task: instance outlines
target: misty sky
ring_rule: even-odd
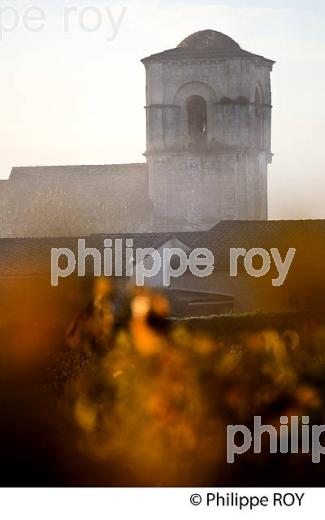
[[[196,31],[209,28],[223,32],[235,39],[243,48],[277,61],[272,75],[273,93],[273,142],[274,162],[270,168],[269,185],[270,218],[325,218],[325,102],[325,3],[319,0],[276,0],[264,1],[240,0],[226,1],[124,0],[74,0],[57,2],[46,0],[0,0],[0,61],[1,65],[0,178],[8,178],[12,165],[105,164],[143,161],[145,148],[145,70],[139,59],[155,52],[174,47],[185,37]],[[38,6],[44,10],[45,16],[42,30],[35,32],[28,31],[22,21],[27,6]],[[80,27],[80,12],[89,6],[97,6],[101,21],[94,12],[84,16],[84,24],[88,29],[98,23],[98,30],[90,32]],[[76,7],[69,17],[64,32],[64,6]],[[7,6],[15,7],[17,11],[15,20]],[[19,25],[15,30],[6,32],[19,18]],[[40,21],[33,26],[40,28]]]

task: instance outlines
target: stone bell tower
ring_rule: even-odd
[[[146,153],[149,171],[149,190],[154,212],[154,230],[174,231],[187,230],[208,230],[221,219],[256,220],[267,219],[267,170],[272,158],[271,149],[271,96],[270,73],[275,62],[243,50],[235,41],[220,32],[206,30],[194,34],[185,39],[178,47],[143,59],[147,76],[146,96],[147,128],[147,148]]]

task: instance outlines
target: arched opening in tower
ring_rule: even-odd
[[[188,138],[189,146],[195,146],[204,144],[207,140],[207,104],[204,98],[198,95],[194,95],[189,97],[187,101],[188,130]]]
[[[262,133],[262,108],[263,104],[261,92],[259,88],[257,86],[255,93],[255,106],[256,128],[256,147],[259,148],[261,147],[263,142]]]

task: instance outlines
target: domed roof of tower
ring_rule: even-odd
[[[179,44],[177,48],[190,49],[201,50],[199,49],[232,50],[237,50],[241,48],[238,43],[228,36],[220,32],[212,30],[205,30],[194,33],[186,38]]]
[[[186,38],[175,48],[152,55],[142,60],[143,64],[153,61],[163,61],[168,60],[177,61],[199,59],[197,60],[214,59],[243,58],[257,59],[262,60],[263,64],[272,67],[275,62],[258,55],[246,51],[241,48],[239,44],[230,37],[220,32],[213,30],[205,30],[194,33]]]

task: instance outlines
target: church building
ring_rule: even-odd
[[[147,75],[147,155],[149,178],[149,197],[152,202],[155,227],[166,230],[208,230],[220,220],[264,220],[268,218],[267,199],[267,170],[272,158],[271,149],[271,90],[270,75],[274,62],[243,50],[236,42],[224,34],[213,31],[203,31],[194,34],[182,41],[177,48],[143,59]]]
[[[267,169],[272,159],[271,146],[271,89],[270,74],[275,62],[244,50],[231,38],[219,32],[208,30],[192,34],[175,48],[142,59],[146,72],[146,111],[147,133],[146,162],[137,164],[89,166],[14,167],[8,180],[0,181],[0,238],[83,236],[102,233],[130,233],[207,231],[223,220],[267,220]]]

